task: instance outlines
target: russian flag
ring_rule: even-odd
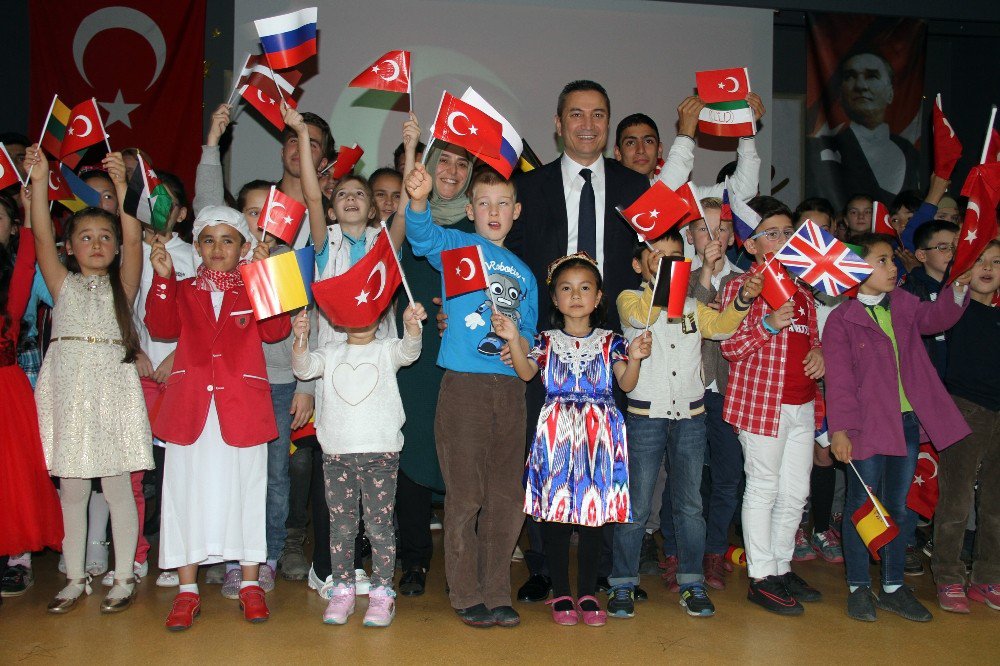
[[[271,67],[275,69],[287,69],[295,66],[317,53],[317,9],[313,7],[282,15],[254,21],[265,54]]]
[[[463,94],[460,99],[498,121],[502,127],[500,158],[493,158],[483,155],[476,156],[481,160],[491,166],[505,178],[509,179],[519,161],[523,148],[523,141],[508,120],[503,116],[470,86]]]
[[[732,216],[733,230],[741,246],[754,232],[761,220],[760,215],[753,211],[738,194],[732,191],[729,179],[728,176],[725,181],[725,187],[723,195],[723,207],[729,206]],[[731,191],[734,196],[729,196]]]

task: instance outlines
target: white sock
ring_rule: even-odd
[[[260,584],[255,580],[251,581],[247,581],[245,580],[240,583],[240,590],[253,586],[257,586]]]
[[[188,593],[199,594],[199,588],[197,584],[181,584],[179,587],[179,593]]]
[[[894,593],[902,587],[901,585],[885,585],[883,584],[882,588],[885,593],[890,594]]]
[[[850,585],[849,587],[849,591],[852,593],[858,590],[859,588],[859,586],[855,585]]]

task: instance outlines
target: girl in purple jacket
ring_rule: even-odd
[[[844,463],[851,462],[899,526],[901,534],[880,549],[882,586],[879,594],[873,593],[869,571],[869,553],[851,520],[844,520],[843,539],[846,574],[850,591],[847,608],[848,616],[861,621],[875,621],[875,606],[914,621],[929,621],[932,615],[903,583],[906,536],[916,529],[904,508],[916,465],[920,442],[929,439],[939,451],[964,438],[970,431],[929,360],[920,336],[944,332],[957,322],[967,305],[969,273],[959,277],[953,286],[942,290],[935,302],[924,302],[904,291],[895,289],[897,274],[890,237],[869,233],[856,241],[863,249],[862,255],[873,268],[871,276],[860,286],[858,298],[844,302],[829,315],[822,341],[827,361],[826,388],[827,414],[833,456]],[[866,490],[853,472],[849,470],[844,514],[848,518],[867,501]]]

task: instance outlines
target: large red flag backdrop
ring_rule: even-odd
[[[191,190],[200,153],[202,122],[204,39],[206,0],[176,0],[167,4],[128,0],[78,0],[71,3],[59,3],[57,12],[50,3],[30,2],[31,81],[30,102],[30,136],[33,142],[39,135],[54,93],[71,106],[94,96],[114,150],[137,146],[148,152],[156,168],[177,173]]]

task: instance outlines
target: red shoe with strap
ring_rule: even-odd
[[[724,555],[712,553],[706,553],[703,559],[703,571],[706,584],[713,589],[722,590],[726,589],[726,571],[723,565],[724,559]]]
[[[176,595],[170,612],[166,621],[166,629],[173,631],[180,631],[188,629],[192,626],[194,617],[197,617],[200,613],[200,595],[188,592],[183,592]]]
[[[671,592],[679,592],[680,587],[676,579],[677,569],[679,565],[679,561],[677,556],[666,556],[663,562],[659,562],[659,567],[664,571],[661,575],[665,584]]]
[[[259,623],[265,621],[269,618],[269,611],[265,602],[265,594],[262,588],[258,585],[253,585],[240,589],[239,594],[240,604],[246,620],[252,623]]]

